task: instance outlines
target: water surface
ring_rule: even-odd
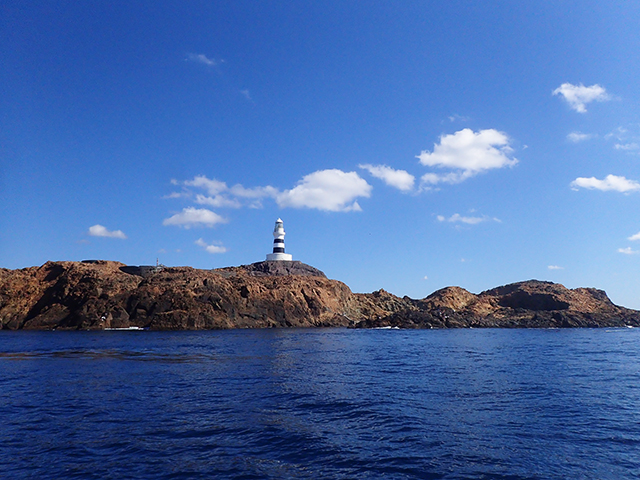
[[[504,330],[405,330],[280,329],[194,332],[0,332],[0,476],[4,478],[189,479],[204,478],[237,479],[371,479],[623,479],[640,478],[640,329]]]

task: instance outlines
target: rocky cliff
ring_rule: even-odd
[[[640,312],[613,305],[604,291],[586,288],[570,290],[559,284],[535,281],[522,282],[492,289],[475,295],[459,287],[446,287],[421,300],[398,297],[382,290],[368,294],[354,294],[344,283],[328,279],[321,271],[299,262],[261,262],[250,265],[212,270],[199,270],[188,267],[155,268],[151,267],[132,267],[111,261],[49,262],[42,266],[16,270],[0,269],[0,329],[93,329],[139,327],[162,330],[191,329],[340,326],[366,328],[392,326],[411,328],[500,327],[567,327],[640,326]]]
[[[530,280],[495,288],[475,295],[459,287],[449,287],[439,290],[422,300],[403,299],[407,307],[377,318],[370,317],[357,323],[358,327],[396,326],[403,328],[459,328],[463,327],[542,328],[640,326],[640,312],[614,305],[604,291],[591,288],[569,289],[559,284],[534,280]]]

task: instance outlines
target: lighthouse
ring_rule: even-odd
[[[266,259],[268,261],[292,261],[292,254],[285,254],[285,244],[284,242],[285,232],[282,219],[278,218],[275,223],[273,234],[274,239],[273,246],[273,253],[267,254]]]

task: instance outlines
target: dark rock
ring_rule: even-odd
[[[326,275],[321,271],[311,266],[298,261],[264,261],[238,267],[227,267],[214,270],[214,271],[223,275],[228,275],[236,273],[240,270],[243,270],[251,276],[286,276],[290,275],[305,276],[313,276],[326,278]]]
[[[156,266],[148,266],[124,266],[120,267],[121,271],[128,274],[140,276],[145,278],[161,270],[161,268]]]

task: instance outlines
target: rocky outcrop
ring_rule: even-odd
[[[226,274],[235,274],[240,271],[252,276],[260,277],[263,276],[286,276],[290,275],[303,276],[312,276],[326,278],[326,275],[321,271],[311,266],[298,261],[264,261],[238,267],[229,267],[217,269],[214,271],[224,276]]]
[[[523,328],[608,327],[640,326],[640,312],[615,305],[611,302],[604,291],[591,288],[569,289],[560,284],[531,280],[495,288],[475,295],[459,287],[449,287],[439,290],[422,300],[413,300],[405,309],[401,309],[382,319],[365,319],[358,323],[357,327],[388,326],[396,326],[404,328],[439,328],[480,327]]]
[[[398,297],[383,290],[367,294],[353,294],[345,284],[327,278],[321,271],[299,262],[261,262],[249,265],[211,270],[200,270],[189,267],[132,267],[116,262],[95,260],[84,262],[47,262],[44,266],[15,270],[0,269],[0,329],[93,329],[139,327],[161,330],[243,328],[340,326],[366,328],[392,326],[409,328],[510,327],[565,327],[640,326],[640,312],[613,305],[604,291],[586,288],[570,290],[559,284],[535,281],[522,282],[492,289],[475,295],[459,287],[444,288],[421,300]]]
[[[188,267],[135,270],[117,262],[92,261],[88,262],[49,262],[42,266],[13,271],[5,270],[0,274],[0,325],[6,329],[92,329],[138,327],[157,329],[193,329],[334,326],[349,326],[348,313],[354,296],[346,285],[326,278],[322,272],[298,262],[292,263],[287,271],[265,262],[248,266],[211,270],[199,270]]]

